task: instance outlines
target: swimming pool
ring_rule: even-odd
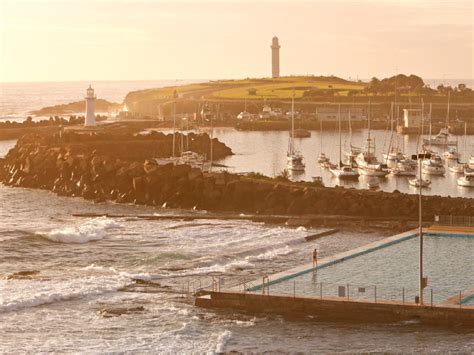
[[[391,300],[413,302],[418,293],[419,261],[419,240],[417,236],[412,236],[397,243],[391,244],[337,263],[325,266],[316,271],[289,278],[270,286],[270,292],[274,294],[284,294],[321,297],[343,297],[359,300]],[[433,298],[433,304],[438,304],[459,293],[474,286],[474,237],[469,235],[445,235],[425,234],[424,239],[424,275],[428,277],[428,285],[424,292],[425,303],[430,303]],[[474,300],[463,301],[463,305],[471,305]]]

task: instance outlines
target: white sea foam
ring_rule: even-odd
[[[131,273],[124,271],[119,271],[117,270],[113,267],[108,267],[108,268],[103,266],[97,265],[93,263],[81,269],[88,271],[96,271],[105,272],[109,271],[112,273],[131,280],[139,280],[148,281],[152,279],[152,276],[148,273]]]
[[[293,251],[287,244],[286,246],[281,248],[269,250],[260,254],[256,255],[250,255],[246,257],[247,262],[248,261],[256,261],[271,260],[279,256],[287,255],[291,253]]]
[[[106,235],[108,230],[120,227],[120,224],[113,220],[105,217],[99,217],[87,221],[82,224],[58,229],[54,229],[46,233],[36,233],[52,241],[62,243],[86,243],[92,241],[102,240]]]
[[[217,342],[215,346],[214,350],[211,350],[212,353],[223,353],[225,348],[225,346],[228,341],[231,337],[232,336],[232,332],[228,330],[226,330],[220,334],[217,339]]]
[[[120,288],[130,283],[130,279],[122,276],[105,277],[103,276],[95,276],[91,277],[75,277],[68,279],[55,279],[42,281],[36,280],[32,281],[16,280],[4,280],[0,281],[0,313],[14,311],[26,308],[63,301],[103,294],[116,291]]]
[[[244,269],[249,268],[255,266],[247,260],[235,260],[228,263],[222,264],[215,264],[210,266],[200,267],[194,269],[188,272],[183,273],[185,274],[205,274],[213,272],[226,272],[231,270]]]

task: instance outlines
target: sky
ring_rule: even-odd
[[[276,35],[280,40],[281,75],[334,75],[346,78],[381,78],[400,73],[419,75],[424,78],[473,78],[473,27],[474,17],[472,0],[318,0],[311,1],[271,0],[224,0],[218,1],[186,0],[0,0],[0,82],[27,81],[201,79],[222,79],[254,77],[267,77],[271,75],[271,38]]]

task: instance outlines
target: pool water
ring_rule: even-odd
[[[392,300],[413,302],[418,293],[419,263],[419,237],[414,237],[407,240],[334,264],[322,268],[315,272],[310,272],[281,282],[270,286],[270,293],[277,294],[295,294],[303,296],[343,297],[351,299],[364,300]],[[433,298],[433,304],[438,304],[466,289],[474,287],[474,237],[455,237],[424,235],[424,275],[428,277],[428,285],[424,291],[424,301],[429,304]]]

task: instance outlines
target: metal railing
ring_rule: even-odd
[[[435,215],[434,223],[435,225],[444,226],[474,226],[474,216],[464,216],[442,215]]]
[[[317,277],[312,280],[303,280],[291,279],[272,285],[268,276],[263,276],[261,284],[251,287],[249,283],[243,284],[239,292],[268,295],[277,295],[297,297],[309,297],[318,298],[324,300],[334,300],[357,301],[374,303],[383,302],[393,302],[401,304],[420,304],[417,286],[407,287],[392,287],[384,285],[361,285],[346,283],[332,283],[317,280]],[[462,308],[464,303],[472,299],[472,295],[463,294],[463,291],[456,291],[449,289],[426,287],[423,293],[423,305],[434,307],[442,304]]]

